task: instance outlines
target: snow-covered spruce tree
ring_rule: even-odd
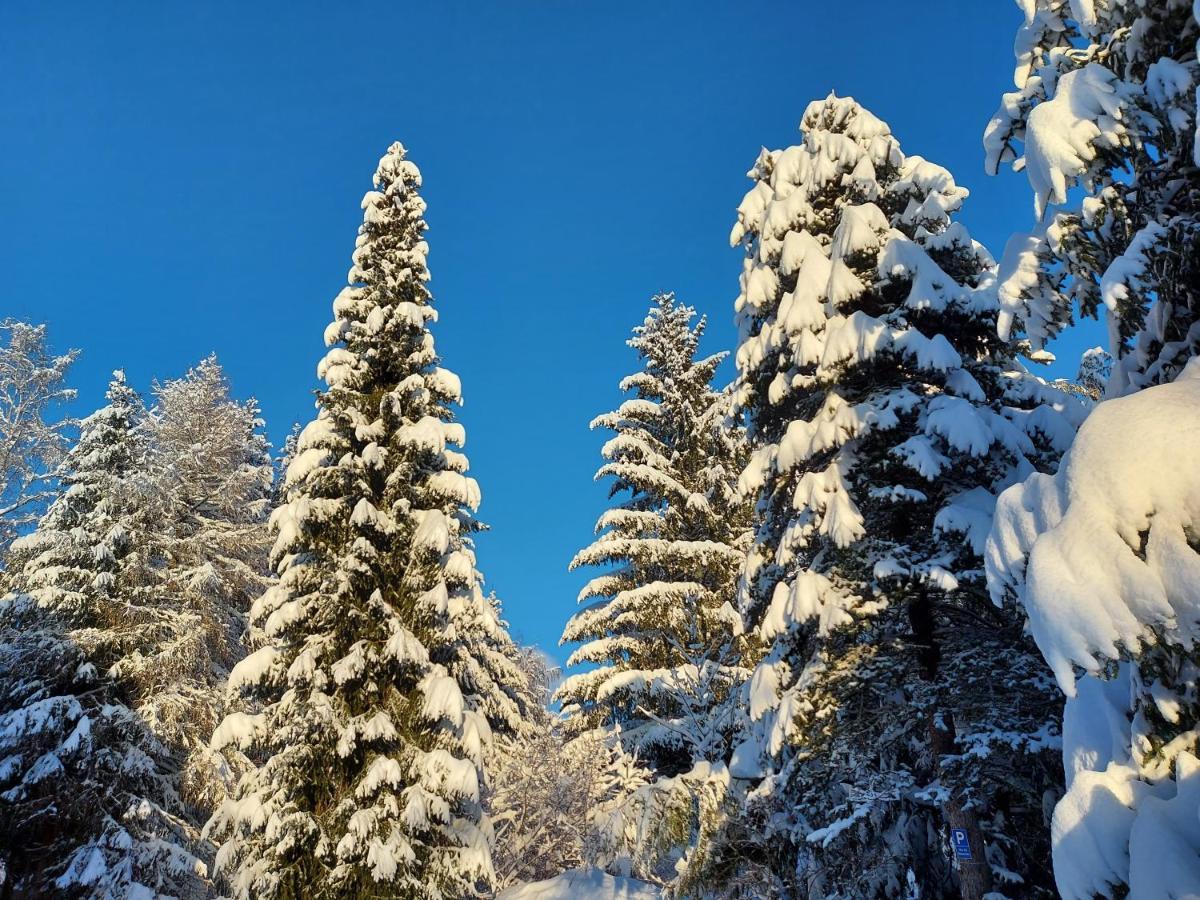
[[[1194,512],[1187,512],[1189,483],[1176,464],[1189,465],[1195,424],[1186,400],[1195,385],[1179,373],[1200,353],[1200,178],[1195,141],[1200,13],[1191,2],[1033,2],[1024,3],[1025,22],[1017,37],[1016,91],[1005,96],[985,135],[991,169],[1016,156],[1019,142],[1041,221],[1032,235],[1014,238],[1000,270],[1006,316],[1040,340],[1055,335],[1076,301],[1087,315],[1105,308],[1115,362],[1106,391],[1107,400],[1093,415],[1058,479],[1032,478],[1001,497],[989,552],[989,581],[998,598],[1019,598],[1029,611],[1035,637],[1068,696],[1064,720],[1064,755],[1068,792],[1055,810],[1053,835],[1055,876],[1063,897],[1166,896],[1197,883],[1195,831],[1172,811],[1195,806],[1194,756],[1200,742],[1200,704],[1197,687]],[[1190,859],[1190,871],[1163,862]],[[1161,439],[1170,450],[1153,460]]]
[[[1107,384],[1111,376],[1113,361],[1112,356],[1100,347],[1094,347],[1085,351],[1081,356],[1077,373],[1074,379],[1056,378],[1052,383],[1054,387],[1079,395],[1094,403],[1103,399]]]
[[[953,217],[967,194],[944,168],[903,152],[885,124],[849,98],[831,97],[810,104],[802,119],[802,144],[760,155],[731,240],[748,248],[737,306],[740,336],[736,401],[758,449],[741,478],[741,490],[756,499],[757,533],[743,575],[742,612],[770,650],[755,672],[747,693],[752,726],[736,753],[740,775],[759,758],[762,778],[743,815],[766,830],[743,829],[710,863],[725,866],[731,881],[746,864],[768,864],[788,896],[895,897],[916,889],[925,897],[955,893],[974,898],[1008,881],[1025,897],[1050,890],[1042,795],[1059,783],[1055,758],[1059,704],[1016,610],[992,606],[982,581],[982,553],[996,492],[1036,467],[1050,466],[1068,443],[1084,409],[1023,371],[1015,356],[1021,345],[997,337],[993,261]],[[948,864],[950,828],[967,830],[973,859]]]
[[[286,471],[297,454],[302,426],[298,423],[294,423],[286,438],[274,463],[273,482],[273,494],[274,506],[282,505],[287,500],[286,485]]]
[[[439,367],[428,323],[436,317],[429,291],[420,173],[398,142],[381,158],[364,211],[347,287],[338,295],[326,341],[332,346],[318,370],[328,387],[319,395],[317,417],[304,428],[287,474],[287,504],[272,516],[278,535],[272,556],[281,578],[251,608],[252,640],[258,648],[230,674],[230,691],[242,691],[245,710],[229,714],[213,737],[214,749],[237,743],[256,764],[210,822],[210,830],[223,841],[217,868],[236,896],[262,898],[385,897],[446,898],[469,897],[492,880],[488,824],[480,809],[481,765],[491,732],[518,726],[520,672],[497,607],[482,593],[471,542],[480,490],[465,474],[464,429],[452,420],[451,405],[459,401],[458,377]]]
[[[723,354],[696,358],[705,322],[693,323],[694,310],[675,301],[673,294],[660,294],[628,343],[638,352],[643,368],[621,382],[621,389],[634,394],[614,412],[599,417],[591,424],[617,433],[603,448],[604,462],[596,478],[612,478],[610,495],[622,499],[597,522],[598,539],[576,556],[571,566],[611,566],[582,589],[580,602],[589,604],[566,624],[562,641],[581,643],[567,664],[592,663],[595,667],[566,679],[555,693],[574,733],[618,728],[623,751],[647,766],[656,780],[694,772],[693,778],[723,780],[737,714],[729,700],[749,673],[742,661],[749,649],[734,605],[737,577],[749,535],[749,509],[735,497],[735,479],[746,458],[742,432],[725,427],[730,398],[711,386]],[[671,831],[683,846],[690,844],[696,828],[662,814],[661,830],[656,827],[654,805],[645,798],[650,809],[642,819],[664,834]],[[658,862],[658,851],[640,854],[639,874]]]
[[[225,758],[208,750],[209,738],[224,714],[224,687],[230,668],[247,654],[243,641],[249,604],[267,589],[270,539],[267,523],[273,488],[272,464],[256,401],[232,400],[229,384],[216,358],[211,355],[180,378],[154,386],[155,403],[145,425],[149,448],[148,478],[157,528],[149,538],[155,548],[160,584],[155,588],[166,607],[189,613],[188,624],[168,641],[155,666],[145,671],[139,711],[159,737],[184,757],[181,790],[201,823],[209,817],[236,779]]]
[[[137,429],[144,410],[119,371],[108,389],[108,405],[83,421],[79,438],[56,474],[64,489],[32,534],[14,545],[14,590],[0,605],[0,840],[9,886],[16,896],[126,897],[143,893],[202,896],[206,889],[206,867],[194,857],[197,835],[187,822],[176,791],[177,762],[136,713],[137,690],[116,674],[122,661],[153,646],[165,614],[145,602],[146,556],[137,538],[142,489],[139,480],[143,444]]]
[[[596,418],[591,425],[616,432],[602,450],[605,461],[596,478],[612,478],[610,497],[625,496],[597,522],[598,539],[574,557],[572,567],[614,564],[617,568],[590,581],[579,598],[589,606],[574,616],[564,630],[563,642],[581,642],[567,664],[596,663],[598,667],[566,678],[555,693],[578,731],[620,725],[625,745],[656,771],[674,774],[687,769],[694,759],[719,759],[727,750],[728,734],[709,715],[743,673],[738,666],[740,622],[732,604],[749,519],[734,497],[734,480],[743,460],[737,433],[722,428],[728,401],[711,383],[722,354],[696,359],[703,321],[693,325],[694,309],[676,303],[672,294],[660,294],[629,342],[643,362],[643,369],[621,381],[621,389],[635,394],[616,411]]]
[[[0,864],[6,871],[5,896],[106,898],[162,895],[199,898],[208,895],[207,868],[195,855],[197,834],[186,818],[174,786],[176,767],[173,757],[126,702],[120,686],[97,670],[55,617],[23,597],[9,597],[0,611]]]
[[[1015,91],[1005,95],[983,138],[990,172],[1011,159],[1024,167],[1034,191],[1039,227],[1011,240],[1001,264],[1002,331],[1017,317],[1037,348],[1070,321],[1074,302],[1086,316],[1106,308],[1115,367],[1107,394],[1115,397],[1151,384],[1170,381],[1200,349],[1200,173],[1196,157],[1196,93],[1200,80],[1196,49],[1200,28],[1192,3],[1185,0],[1018,0],[1026,17],[1016,39]]]
[[[61,486],[60,495],[42,517],[35,531],[15,543],[12,556],[14,587],[53,614],[67,627],[81,630],[80,639],[104,669],[113,664],[141,630],[143,615],[125,620],[112,609],[129,606],[127,595],[145,582],[146,554],[132,533],[141,529],[134,523],[145,499],[140,469],[145,453],[144,437],[138,432],[146,413],[139,395],[126,383],[124,372],[116,371],[107,389],[106,405],[81,422],[79,438],[54,474]]]

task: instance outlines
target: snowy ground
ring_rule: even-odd
[[[661,895],[660,889],[654,885],[628,878],[614,877],[595,869],[568,871],[544,881],[511,887],[498,895],[497,900],[657,900]]]

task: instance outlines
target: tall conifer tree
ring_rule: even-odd
[[[600,729],[622,744],[616,758],[636,757],[655,778],[668,779],[691,772],[702,782],[713,776],[721,780],[731,754],[736,712],[730,702],[749,674],[749,649],[734,605],[737,578],[749,536],[749,509],[735,497],[735,478],[746,457],[743,432],[726,426],[730,398],[711,384],[724,353],[697,358],[705,321],[693,322],[695,310],[678,303],[672,294],[660,294],[628,343],[637,352],[643,368],[621,381],[620,388],[633,394],[614,412],[599,417],[591,424],[616,432],[601,450],[605,460],[596,478],[612,478],[610,495],[622,499],[597,522],[598,539],[578,554],[571,566],[612,566],[585,586],[579,600],[588,605],[567,624],[562,640],[581,643],[568,664],[593,663],[596,667],[567,678],[557,691],[570,727],[577,732]],[[638,832],[631,837],[643,847],[644,865],[654,866],[661,841]],[[652,831],[659,798],[652,790],[639,800]],[[675,840],[689,844],[693,830],[674,821]],[[688,793],[693,786],[672,785]]]
[[[111,620],[108,601],[128,604],[128,595],[138,590],[145,581],[145,550],[136,542],[137,520],[144,494],[139,476],[147,447],[140,429],[146,413],[140,397],[127,383],[123,371],[115,372],[106,393],[107,404],[82,422],[78,441],[68,454],[58,475],[63,491],[39,523],[37,530],[17,543],[13,559],[20,590],[71,627],[84,627],[97,644],[123,640],[118,629],[106,636],[102,625]],[[111,665],[116,659],[105,659],[101,662]],[[87,649],[105,651],[91,644]]]
[[[1013,610],[993,608],[983,585],[981,556],[996,492],[1035,467],[1051,466],[1069,441],[1083,409],[1023,371],[1016,357],[1021,345],[997,338],[993,261],[953,217],[966,195],[945,169],[902,151],[886,125],[852,100],[832,97],[809,105],[802,120],[802,144],[761,155],[731,239],[748,249],[737,308],[741,332],[737,402],[759,447],[741,479],[742,490],[757,498],[757,536],[745,570],[742,609],[770,650],[752,678],[746,754],[757,748],[764,776],[749,807],[764,817],[762,845],[726,855],[730,867],[756,855],[773,863],[782,892],[805,896],[895,897],[908,890],[979,898],[1001,877],[1020,877],[1029,897],[1048,888],[1045,843],[1042,794],[1057,783],[1052,751],[1059,711],[1040,662]],[[968,833],[972,855],[949,870],[944,853],[952,827]]]
[[[273,555],[281,580],[252,607],[254,652],[231,673],[230,689],[244,691],[247,710],[229,715],[214,735],[214,746],[239,743],[257,764],[212,821],[213,832],[225,839],[217,865],[237,895],[245,897],[368,897],[445,898],[469,896],[492,879],[487,824],[480,807],[481,766],[492,729],[515,728],[520,714],[515,654],[495,605],[482,593],[472,543],[480,494],[459,448],[466,436],[450,410],[460,399],[459,378],[439,366],[429,323],[437,318],[429,290],[420,173],[397,142],[382,158],[368,193],[347,287],[337,297],[326,339],[331,348],[318,369],[327,386],[319,396],[317,417],[304,429],[287,473],[286,504],[273,517],[278,536]]]

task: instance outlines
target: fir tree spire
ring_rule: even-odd
[[[480,527],[473,515],[481,496],[463,455],[464,429],[453,421],[452,405],[459,402],[459,379],[439,366],[429,325],[437,316],[429,290],[420,172],[397,142],[381,159],[364,210],[347,286],[337,297],[319,374],[326,382],[315,419],[304,428],[287,472],[286,503],[273,517],[278,536],[273,555],[280,581],[252,607],[253,640],[258,647],[231,675],[230,690],[245,692],[247,711],[230,714],[214,735],[214,747],[238,743],[257,764],[211,823],[225,841],[217,863],[236,895],[248,897],[343,896],[467,897],[492,879],[486,823],[480,808],[481,764],[493,728],[514,728],[520,715],[515,655],[497,609],[482,592],[470,536]]]
[[[568,622],[562,640],[581,643],[567,664],[596,664],[593,669],[567,677],[556,693],[573,732],[600,729],[657,777],[670,778],[699,766],[723,766],[729,761],[735,717],[729,705],[748,673],[750,647],[742,636],[742,621],[734,608],[736,581],[748,535],[749,511],[735,496],[734,479],[745,458],[742,432],[726,428],[729,397],[711,385],[723,354],[697,358],[705,321],[693,322],[696,312],[667,293],[656,295],[644,323],[635,328],[628,345],[637,351],[642,368],[621,381],[620,390],[633,393],[616,411],[596,418],[591,425],[616,432],[601,450],[605,461],[595,477],[612,479],[610,496],[622,498],[597,523],[598,538],[576,556],[571,566],[612,566],[587,584],[578,598],[588,605]],[[659,860],[651,852],[642,860],[651,867]]]

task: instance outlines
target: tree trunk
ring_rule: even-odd
[[[952,712],[944,708],[941,687],[938,683],[941,653],[936,634],[936,618],[934,606],[926,590],[922,589],[918,597],[909,603],[908,613],[923,677],[933,684],[937,702],[928,719],[928,737],[934,776],[941,777],[940,757],[957,751]],[[966,833],[971,859],[962,858],[957,848],[953,849],[962,900],[981,900],[992,888],[991,871],[986,859],[983,835],[974,813],[964,809],[958,792],[954,792],[942,805],[942,813],[953,841],[954,830],[959,829]]]
[[[952,835],[955,828],[966,832],[971,859],[961,858],[955,849],[955,863],[958,871],[961,896],[964,900],[981,900],[992,888],[992,875],[986,859],[983,833],[973,812],[965,809],[955,792],[942,805],[943,815]],[[933,754],[935,771],[941,772],[938,761],[941,755],[956,751],[953,720],[951,713],[941,714],[942,726],[938,724],[939,715],[935,712],[929,718],[930,747]]]

